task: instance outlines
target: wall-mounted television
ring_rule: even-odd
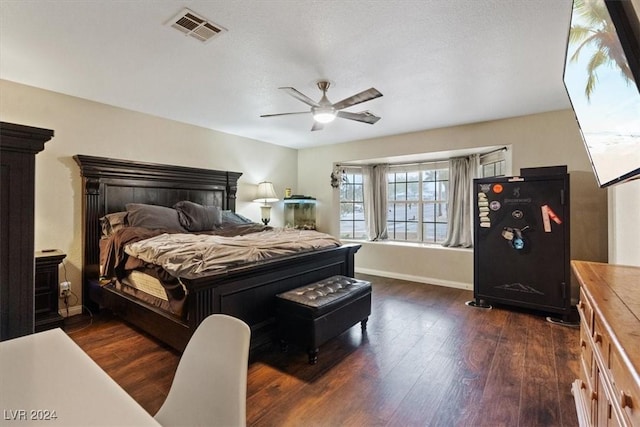
[[[640,177],[640,11],[635,10],[631,0],[574,0],[567,46],[563,79],[595,174],[600,187],[606,187]]]

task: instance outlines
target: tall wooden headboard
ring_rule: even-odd
[[[90,279],[97,280],[99,273],[99,242],[101,235],[100,218],[109,213],[124,211],[126,203],[143,203],[170,207],[181,200],[187,200],[204,205],[214,205],[226,210],[235,211],[237,183],[242,173],[149,163],[81,155],[75,155],[74,159],[78,163],[83,179],[83,245],[83,281],[86,286]]]

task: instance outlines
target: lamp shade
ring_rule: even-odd
[[[272,182],[265,182],[258,183],[256,197],[253,202],[260,202],[265,203],[275,202],[279,200],[276,194]]]

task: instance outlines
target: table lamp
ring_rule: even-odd
[[[256,197],[253,202],[259,202],[264,204],[261,207],[261,218],[262,222],[266,225],[270,222],[270,214],[271,206],[268,204],[279,200],[276,194],[272,183],[265,181],[260,183],[259,182]]]

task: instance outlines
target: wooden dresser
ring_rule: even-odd
[[[580,316],[581,376],[572,385],[580,426],[640,426],[640,267],[620,266],[594,262],[572,261],[572,269],[581,287],[578,309]]]

